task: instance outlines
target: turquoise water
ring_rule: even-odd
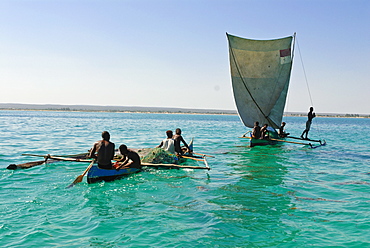
[[[314,149],[294,144],[248,148],[248,141],[237,138],[247,131],[237,116],[213,115],[155,114],[18,111],[0,111],[0,195],[2,200],[0,207],[0,247],[7,247],[312,247],[370,247],[370,223],[369,218],[370,186],[370,119],[324,118],[319,117],[314,120],[309,137],[326,139],[328,145]],[[22,170],[6,170],[7,165],[39,160],[34,157],[20,156],[24,153],[62,155],[86,152],[105,129],[111,133],[111,139],[117,146],[122,143],[134,148],[157,146],[165,136],[165,130],[181,127],[186,141],[194,137],[194,150],[216,156],[207,160],[212,170],[163,170],[149,169],[121,180],[105,183],[87,184],[85,180],[71,189],[65,189],[77,176],[82,174],[88,164],[71,162],[57,162]],[[304,129],[306,117],[285,117],[287,131],[298,137]]]

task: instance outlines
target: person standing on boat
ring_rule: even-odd
[[[315,113],[312,111],[314,110],[313,107],[310,107],[310,110],[308,114],[308,119],[306,123],[306,128],[303,132],[301,136],[302,139],[308,139],[308,132],[310,131],[310,127],[312,122],[312,119],[316,117]],[[305,133],[305,138],[303,137],[304,135]]]
[[[179,155],[183,155],[183,152],[181,148],[181,144],[180,143],[182,142],[188,150],[188,152],[192,152],[192,151],[181,135],[181,129],[177,127],[175,135],[172,137],[174,141],[174,143],[175,153]]]
[[[258,139],[261,137],[261,126],[260,128],[259,123],[257,120],[254,124],[254,126],[252,132],[252,137]]]
[[[97,162],[99,167],[103,169],[112,169],[112,164],[111,160],[113,159],[115,152],[115,144],[109,141],[110,140],[110,136],[109,132],[105,131],[103,132],[102,133],[102,140],[98,141],[95,143],[90,151],[89,156],[91,158],[95,158]]]
[[[171,130],[167,130],[169,131],[166,131],[167,138],[162,141],[157,147],[158,148],[164,148],[162,149],[166,150],[172,154],[175,154],[175,149],[173,136],[173,132]]]
[[[126,145],[122,144],[121,146],[120,144],[119,150],[122,156],[123,156],[121,160],[120,160],[117,162],[122,162],[122,164],[116,168],[117,170],[123,167],[136,168],[140,169],[142,168],[140,156],[134,151],[130,149],[128,149]]]
[[[283,138],[288,136],[290,133],[286,133],[284,129],[284,128],[286,124],[285,122],[282,122],[281,126],[278,131],[279,136]]]

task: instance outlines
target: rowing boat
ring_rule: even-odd
[[[59,161],[80,162],[91,163],[90,165],[82,175],[78,177],[78,182],[80,182],[87,171],[87,181],[89,184],[92,183],[104,181],[111,181],[115,180],[120,179],[131,174],[140,172],[142,169],[132,168],[123,168],[118,170],[114,169],[102,169],[97,166],[92,159],[88,158],[88,153],[83,153],[81,154],[72,155],[64,156],[53,156],[49,154],[45,156],[44,155],[26,154],[21,155],[30,156],[43,157],[44,160],[25,163],[16,165],[16,164],[9,165],[6,169],[12,169],[12,170],[20,168],[24,169],[39,165],[45,164],[48,161]],[[154,163],[142,162],[143,167],[159,168],[174,169],[202,169],[211,170],[205,157],[213,157],[211,156],[199,153],[187,153],[182,156],[178,157],[174,156],[170,158],[172,162],[168,163]],[[153,148],[146,148],[142,149],[133,149],[140,155],[141,159],[153,151]],[[204,162],[205,166],[199,166],[183,164],[188,161]],[[192,140],[189,145],[192,149],[193,144]],[[118,156],[115,160],[119,160]],[[73,186],[76,183],[72,183]]]
[[[140,172],[141,170],[137,168],[123,168],[118,170],[114,169],[102,169],[98,167],[98,166],[94,164],[90,169],[88,172],[87,177],[87,181],[89,184],[104,181],[113,181],[119,179],[120,179],[131,174]]]
[[[153,163],[143,162],[140,164],[144,167],[158,168],[175,169],[205,169],[210,170],[206,159],[204,154],[199,154],[203,156],[201,156],[187,153],[179,158],[175,156],[172,158],[174,163]],[[111,181],[115,180],[120,179],[131,174],[140,172],[142,169],[132,168],[125,168],[117,170],[115,169],[102,169],[95,165],[93,165],[88,172],[87,177],[87,181],[89,184],[92,183],[104,181]],[[157,149],[164,150],[160,148],[145,148],[143,149],[134,149],[139,155],[143,159],[149,154],[153,152],[153,150]],[[176,164],[176,162],[181,163],[185,161],[189,161],[190,160],[201,161],[205,163],[205,167],[197,166],[186,165]],[[191,142],[191,149],[193,142]]]

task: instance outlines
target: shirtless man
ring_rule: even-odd
[[[90,158],[94,158],[97,160],[98,166],[99,167],[103,169],[112,169],[112,164],[111,160],[113,159],[115,152],[115,147],[114,143],[110,142],[110,136],[109,132],[105,131],[103,132],[102,133],[102,140],[98,141],[95,143],[90,151],[89,156]]]
[[[141,169],[142,167],[140,157],[136,152],[130,149],[128,149],[126,145],[122,144],[121,146],[120,144],[119,150],[122,156],[123,156],[121,160],[117,162],[123,162],[120,166],[116,168],[117,170],[123,167],[136,168]]]
[[[261,126],[260,128],[259,123],[257,120],[254,124],[254,127],[252,131],[252,137],[258,139],[261,137]]]
[[[179,128],[176,129],[176,134],[173,136],[175,149],[176,154],[183,155],[183,152],[181,148],[180,142],[182,142],[188,150],[188,152],[192,152],[192,151],[181,135],[181,129]]]
[[[169,131],[166,131],[167,138],[162,141],[157,147],[162,148],[165,150],[166,150],[172,154],[175,154],[175,149],[173,136],[173,132],[171,130],[167,130]]]
[[[313,107],[310,107],[310,110],[308,114],[308,119],[306,123],[306,128],[303,132],[301,136],[302,140],[303,139],[308,139],[308,132],[310,131],[310,127],[312,122],[312,119],[316,117],[315,113],[312,111],[314,110]],[[302,136],[306,133],[305,138]]]

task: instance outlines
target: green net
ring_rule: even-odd
[[[176,156],[161,148],[153,148],[149,153],[142,158],[142,162],[148,163],[159,164],[176,164],[177,162],[178,161]]]

